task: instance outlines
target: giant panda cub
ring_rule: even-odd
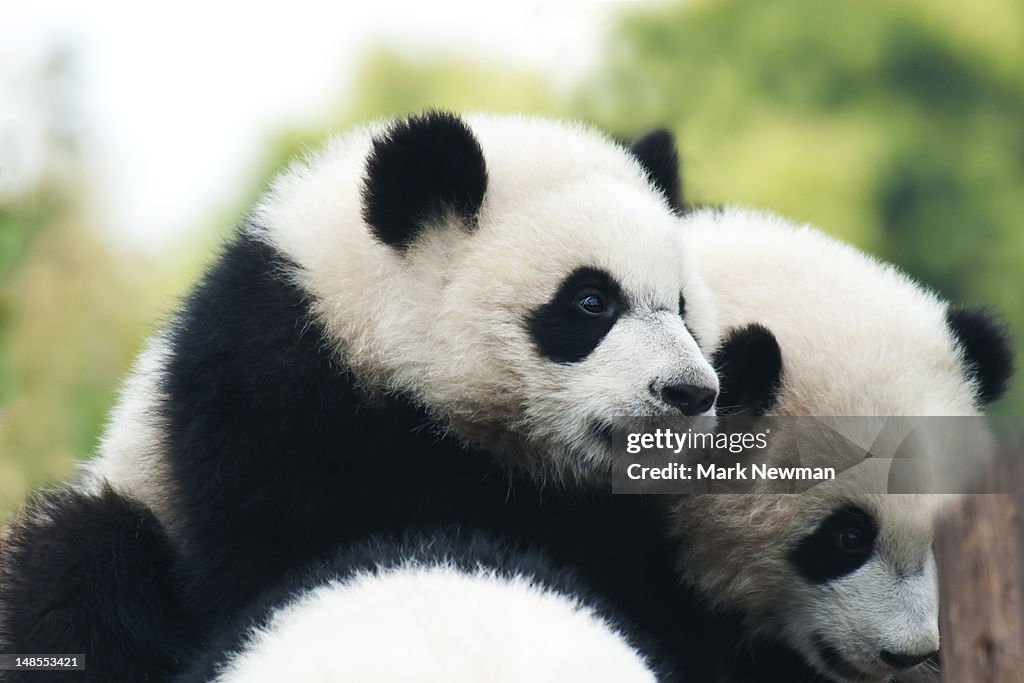
[[[695,210],[684,219],[688,242],[713,293],[723,329],[734,329],[717,360],[723,388],[721,404],[745,403],[761,414],[777,416],[974,416],[1002,395],[1014,368],[1005,329],[984,311],[952,307],[896,270],[810,227],[793,225],[778,216],[737,208]],[[881,681],[924,671],[939,645],[936,569],[932,551],[932,519],[939,496],[856,493],[856,487],[822,485],[800,495],[712,495],[685,497],[676,502],[674,534],[681,544],[677,564],[685,580],[718,612],[737,622],[743,645],[724,654],[738,680],[762,680],[766,667],[777,666],[777,680]],[[765,645],[758,658],[747,655]]]
[[[284,171],[163,332],[150,341],[113,414],[99,455],[78,487],[33,508],[15,526],[0,571],[12,579],[0,586],[0,637],[22,652],[79,652],[99,632],[120,653],[93,666],[145,667],[164,646],[136,636],[154,632],[162,618],[185,640],[218,624],[288,572],[365,537],[453,523],[502,534],[511,542],[541,546],[559,562],[572,562],[591,584],[666,644],[675,641],[671,594],[676,584],[662,515],[644,502],[590,489],[609,477],[614,435],[647,421],[713,414],[719,380],[705,356],[715,350],[718,330],[707,289],[687,253],[678,219],[678,167],[671,135],[656,131],[627,148],[581,126],[519,116],[464,116],[434,112],[356,130]],[[149,567],[130,541],[141,530],[175,561]],[[131,604],[172,604],[185,613],[136,613]],[[118,589],[127,581],[136,591],[128,603]],[[137,620],[148,625],[138,632],[123,626]]]
[[[627,627],[581,584],[571,571],[555,567],[538,552],[518,551],[493,538],[448,532],[408,538],[401,542],[377,540],[346,548],[329,562],[289,577],[251,606],[207,644],[176,683],[256,683],[293,679],[338,683],[354,681],[389,683],[393,681],[453,683],[586,682],[654,682],[658,677]]]

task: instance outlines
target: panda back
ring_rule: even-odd
[[[559,569],[534,552],[519,552],[492,538],[448,532],[412,538],[401,543],[371,542],[341,552],[331,564],[285,582],[222,635],[181,683],[216,681],[220,683],[278,681],[297,676],[301,680],[336,681],[586,681],[653,681],[658,677],[614,615],[598,603],[571,573]]]

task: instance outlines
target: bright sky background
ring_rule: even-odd
[[[593,64],[611,16],[622,3],[569,0],[541,2],[432,0],[418,3],[369,0],[359,3],[292,0],[272,6],[188,0],[172,4],[66,0],[0,0],[0,194],[14,192],[28,183],[42,165],[38,87],[31,75],[54,45],[65,45],[75,52],[80,99],[72,104],[85,143],[83,155],[98,216],[111,239],[155,251],[199,226],[217,209],[227,206],[252,179],[249,169],[258,162],[267,135],[291,125],[316,122],[341,105],[364,50],[379,43],[425,53],[446,52],[534,67],[557,83],[575,80]]]

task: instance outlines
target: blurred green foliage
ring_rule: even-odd
[[[658,125],[670,125],[679,136],[689,198],[760,206],[809,222],[897,264],[954,302],[993,306],[1009,320],[1018,340],[1024,341],[1024,229],[1024,5],[1017,0],[878,0],[697,1],[627,8],[617,20],[595,73],[567,93],[530,71],[446,56],[428,59],[380,48],[365,57],[355,89],[336,113],[316,129],[285,131],[268,143],[265,180],[295,154],[349,123],[437,106],[462,110],[512,111],[581,118],[624,136]],[[45,181],[30,197],[0,203],[0,520],[23,498],[27,489],[70,474],[72,462],[92,452],[114,393],[144,335],[156,326],[208,254],[199,249],[187,260],[155,265],[117,251],[95,236],[86,200],[78,195],[72,182]],[[1024,382],[1019,382],[997,412],[1024,414]]]

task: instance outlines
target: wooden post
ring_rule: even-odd
[[[1024,493],[969,494],[937,522],[935,543],[939,577],[941,607],[940,628],[942,634],[941,657],[944,680],[953,683],[1019,683],[1024,680]],[[994,469],[990,481],[995,482],[995,491],[1020,491],[1024,489],[1007,487],[1007,482],[1021,482],[1023,452]]]

